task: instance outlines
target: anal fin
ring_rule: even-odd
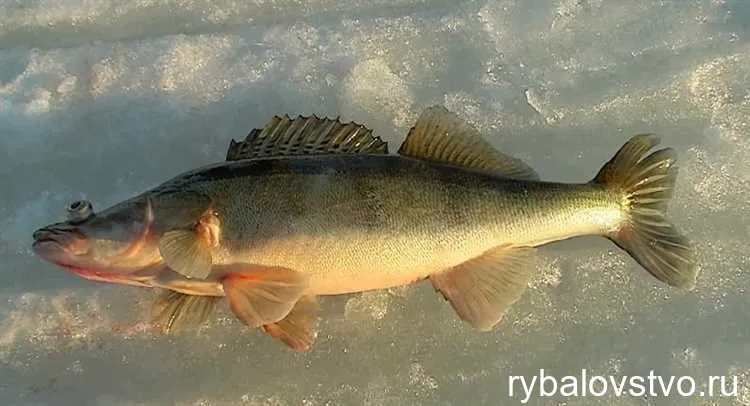
[[[268,267],[249,264],[235,264],[222,267],[222,272],[227,275],[223,280],[224,291],[233,313],[250,327],[257,327],[278,322],[287,316],[303,294],[306,288],[306,279],[304,275],[293,270],[281,267]]]
[[[297,351],[309,351],[315,339],[317,332],[317,305],[314,296],[307,295],[300,298],[289,313],[285,318],[275,323],[264,325],[263,330],[269,335],[282,342]]]
[[[481,331],[489,331],[500,321],[511,305],[519,299],[525,290],[533,269],[534,248],[503,246],[494,248],[475,258],[471,259],[448,270],[434,275],[429,278],[434,287],[438,291],[449,301],[460,318],[469,323],[472,327]]]

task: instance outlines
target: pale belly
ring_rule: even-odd
[[[447,233],[431,235],[406,234],[394,235],[371,234],[367,235],[342,235],[319,237],[296,236],[275,240],[266,244],[230,253],[225,248],[215,252],[215,260],[220,264],[242,263],[285,267],[308,275],[309,293],[316,295],[334,295],[395,287],[409,284],[426,278],[431,275],[448,269],[477,256],[501,243],[490,231],[477,230],[459,235]]]
[[[402,231],[396,233],[362,232],[310,235],[302,233],[271,239],[260,245],[235,245],[234,250],[220,247],[214,251],[214,264],[223,265],[242,263],[249,264],[248,271],[252,272],[252,264],[263,266],[276,266],[291,269],[308,276],[309,293],[316,295],[333,295],[396,287],[409,284],[447,270],[497,247],[507,245],[536,247],[547,243],[580,235],[599,234],[608,227],[610,222],[618,219],[619,211],[608,211],[615,220],[602,221],[588,209],[566,213],[538,217],[532,226],[524,218],[492,224],[478,224],[450,229]]]

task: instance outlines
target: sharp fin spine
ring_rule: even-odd
[[[372,130],[362,125],[353,122],[347,123],[341,123],[339,119],[320,118],[314,115],[305,117],[300,114],[295,120],[286,115],[284,117],[276,116],[262,129],[253,129],[245,139],[240,142],[232,140],[227,151],[227,161],[278,156],[316,155],[327,154],[388,154],[387,143],[380,138],[372,134]]]

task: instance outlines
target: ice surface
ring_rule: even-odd
[[[735,374],[742,378],[739,399],[625,397],[532,399],[538,405],[735,405],[750,404],[750,305],[747,299],[750,222],[750,8],[744,0],[624,1],[582,0],[356,1],[6,0],[0,2],[0,294],[0,405],[307,405],[508,404],[508,374],[534,376],[542,367],[560,376],[579,373],[581,367],[604,374],[720,375]],[[702,274],[695,291],[686,295],[660,285],[605,239],[588,238],[543,248],[539,275],[499,329],[486,335],[471,331],[428,285],[323,300],[321,333],[311,354],[294,354],[261,333],[246,331],[225,309],[203,329],[162,338],[146,325],[151,291],[89,283],[39,260],[29,250],[32,229],[63,217],[66,202],[85,196],[101,209],[190,168],[223,159],[228,142],[279,113],[331,115],[367,124],[396,148],[422,107],[440,102],[475,124],[496,146],[529,162],[546,180],[587,181],[630,134],[653,130],[679,152],[681,174],[670,216],[698,244]]]

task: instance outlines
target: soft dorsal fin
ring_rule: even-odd
[[[319,118],[315,116],[307,117],[300,116],[295,119],[285,116],[276,116],[262,129],[253,129],[244,141],[239,142],[232,140],[228,150],[226,160],[230,161],[253,158],[282,156],[346,153],[363,154],[388,154],[387,143],[379,137],[373,135],[371,130],[362,125],[352,122],[344,124],[337,119]]]
[[[495,173],[510,178],[522,180],[537,180],[538,176],[534,170],[520,160],[495,150],[481,135],[476,129],[453,113],[441,106],[434,106],[425,110],[410,131],[406,139],[401,146],[398,153],[402,155],[425,160],[477,169]]]

